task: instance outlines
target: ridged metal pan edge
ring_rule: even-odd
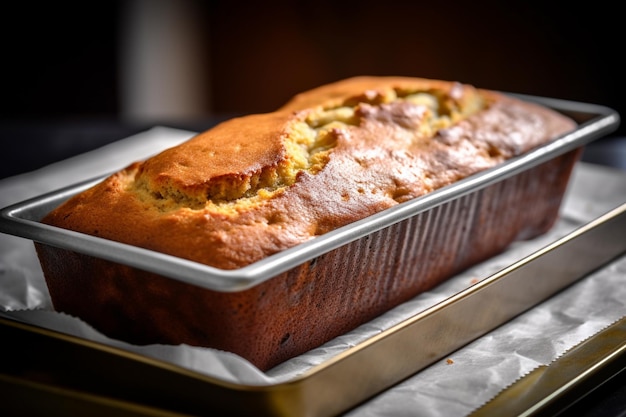
[[[0,232],[27,238],[31,240],[128,265],[201,287],[219,291],[240,291],[249,288],[329,251],[449,201],[481,189],[587,144],[615,130],[619,126],[620,116],[612,109],[604,106],[540,97],[517,95],[527,100],[537,102],[569,115],[580,123],[576,130],[532,151],[485,171],[471,176],[452,185],[399,205],[331,232],[242,268],[234,270],[223,270],[156,252],[42,224],[38,221],[42,216],[64,200],[102,179],[98,178],[6,207],[0,211]]]
[[[68,385],[97,381],[91,388],[101,394],[126,396],[125,400],[182,413],[201,414],[210,411],[230,415],[291,416],[329,417],[342,413],[426,367],[546,299],[590,273],[626,253],[626,203],[562,238],[463,291],[323,363],[288,381],[267,386],[238,385],[212,378],[166,363],[88,341],[29,326],[0,319],[0,330],[17,342],[10,347],[23,352],[45,349],[50,354],[38,363],[14,364],[8,372],[44,375],[45,380]],[[530,292],[527,280],[539,274],[552,278],[534,281]],[[428,344],[415,345],[421,340],[429,340]],[[15,337],[15,332],[22,332],[22,338]],[[57,361],[50,361],[50,355],[55,355]],[[29,368],[38,365],[46,370]]]

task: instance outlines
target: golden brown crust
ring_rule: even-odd
[[[496,93],[453,82],[399,77],[358,77],[318,88],[298,95],[276,112],[232,119],[144,162],[134,164],[86,192],[72,199],[45,218],[46,223],[152,249],[225,269],[238,268],[389,207],[446,185],[527,151],[574,128],[574,122],[545,108]]]

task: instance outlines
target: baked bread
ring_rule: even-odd
[[[355,77],[299,94],[276,112],[233,118],[145,161],[135,163],[56,208],[43,219],[44,223],[162,252],[223,269],[236,269],[444,186],[519,155],[576,128],[572,120],[552,110],[493,91],[482,90],[456,82],[404,77]],[[135,269],[37,244],[37,248],[55,308],[82,317],[109,335],[138,343],[185,343],[235,351],[264,370],[316,346],[449,277],[454,272],[495,253],[515,239],[544,232],[554,218],[572,164],[571,160],[558,171],[561,181],[549,209],[551,218],[501,226],[498,245],[474,244],[476,253],[468,253],[449,270],[435,270],[417,284],[408,282],[401,295],[359,306],[356,300],[368,291],[358,279],[349,298],[357,318],[342,318],[345,300],[332,295],[345,286],[314,273],[292,272],[247,291],[227,294],[198,288]],[[379,278],[387,283],[395,271]],[[297,323],[296,316],[316,321]],[[343,319],[346,325],[328,324]],[[286,302],[290,307],[271,306]],[[319,331],[304,330],[318,325]],[[520,207],[504,206],[511,211]]]

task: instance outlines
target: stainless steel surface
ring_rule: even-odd
[[[7,207],[0,212],[0,231],[40,242],[132,266],[205,288],[221,291],[238,291],[246,289],[332,250],[425,211],[479,190],[513,176],[589,143],[615,130],[619,124],[619,114],[607,107],[554,99],[526,96],[520,97],[547,105],[575,118],[581,125],[573,132],[563,136],[548,144],[498,166],[467,178],[454,184],[379,213],[237,270],[222,270],[190,261],[140,248],[41,224],[39,220],[44,214],[69,197],[91,185],[100,178]]]

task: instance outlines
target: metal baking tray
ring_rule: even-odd
[[[3,340],[12,340],[5,345],[6,354],[19,360],[0,362],[0,387],[5,395],[0,408],[21,413],[42,412],[50,416],[85,415],[172,416],[217,414],[227,416],[289,416],[330,417],[343,413],[486,333],[626,253],[626,203],[444,301],[415,315],[393,327],[288,381],[266,386],[234,384],[127,351],[0,317],[0,332]],[[567,353],[547,368],[540,368],[508,389],[475,413],[475,415],[530,416],[555,408],[571,392],[578,395],[588,382],[602,373],[609,377],[624,367],[624,319]],[[528,291],[528,280],[539,275],[552,278],[536,281],[532,291]],[[449,331],[441,332],[441,322],[445,323]],[[418,341],[431,340],[428,346]]]
[[[5,208],[0,213],[0,232],[15,235],[53,246],[127,265],[204,288],[224,292],[232,292],[245,290],[328,252],[434,208],[485,188],[577,149],[615,130],[619,126],[620,118],[617,112],[605,106],[548,98],[515,94],[519,98],[545,105],[571,117],[579,123],[576,130],[557,139],[511,160],[423,196],[401,204],[325,234],[247,266],[233,270],[223,270],[169,255],[141,248],[42,224],[38,221],[47,213],[67,199],[100,181],[105,177],[100,177],[34,198]]]

